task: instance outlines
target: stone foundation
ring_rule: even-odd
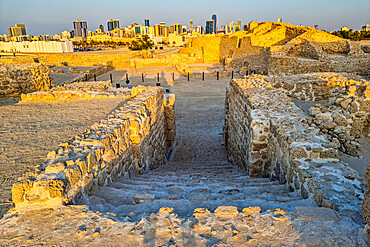
[[[13,185],[12,194],[13,201],[17,208],[37,206],[60,206],[64,204],[74,204],[82,195],[90,195],[99,186],[112,182],[119,176],[129,177],[133,174],[141,174],[149,169],[153,169],[166,162],[166,154],[175,137],[174,114],[174,95],[164,96],[162,87],[136,87],[131,90],[131,99],[126,100],[124,105],[111,112],[107,117],[84,132],[65,143],[60,144],[58,148],[48,154],[46,162],[38,167],[35,171],[20,179],[20,181]]]
[[[12,65],[0,65],[0,97],[20,97],[22,93],[28,93],[33,92],[44,89],[48,89],[53,86],[52,82],[49,76],[49,70],[46,66],[39,64],[14,64]]]
[[[317,205],[333,208],[343,215],[358,219],[361,213],[360,206],[363,199],[363,192],[361,188],[361,178],[357,172],[339,160],[338,149],[318,128],[311,127],[305,123],[306,115],[291,100],[282,88],[278,89],[273,87],[274,83],[263,76],[252,76],[242,80],[232,80],[227,90],[226,97],[226,114],[224,131],[225,143],[228,149],[230,161],[246,169],[250,176],[259,177],[268,177],[273,180],[278,180],[288,186],[293,190],[299,191],[303,198],[313,198]]]

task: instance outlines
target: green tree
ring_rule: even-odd
[[[135,40],[132,41],[130,46],[129,47],[130,50],[145,50],[152,49],[152,48],[154,45],[153,41],[150,39],[148,35],[143,35],[141,39]]]

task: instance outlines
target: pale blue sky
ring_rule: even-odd
[[[0,0],[0,34],[9,34],[8,27],[17,23],[25,23],[28,34],[34,35],[45,34],[53,34],[72,29],[72,22],[76,19],[82,19],[87,21],[89,30],[95,31],[101,23],[106,28],[106,20],[113,18],[120,19],[120,25],[125,26],[135,22],[143,25],[145,17],[149,19],[151,26],[165,20],[167,26],[176,22],[189,26],[189,20],[193,19],[195,25],[205,25],[205,21],[211,18],[212,14],[217,14],[218,20],[217,26],[220,27],[232,21],[236,22],[241,19],[243,25],[253,20],[258,21],[275,21],[280,17],[285,22],[297,25],[301,24],[308,26],[319,25],[319,29],[323,29],[331,31],[346,26],[355,30],[366,24],[370,24],[370,0],[279,0],[260,0],[256,1],[244,0],[160,0],[156,1],[142,0],[131,1],[121,0],[61,0],[57,1],[51,0]]]

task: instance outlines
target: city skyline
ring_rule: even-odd
[[[105,26],[108,19],[119,19],[122,27],[129,25],[135,22],[144,26],[144,20],[149,18],[151,26],[164,22],[169,26],[174,23],[180,23],[189,27],[190,20],[194,20],[194,26],[204,26],[213,14],[217,14],[217,24],[218,28],[232,21],[236,22],[241,18],[243,26],[251,21],[277,21],[278,18],[282,18],[284,22],[288,22],[295,25],[313,26],[317,24],[319,28],[330,31],[339,29],[343,26],[357,30],[366,24],[370,23],[370,2],[366,0],[355,0],[350,2],[343,0],[334,1],[330,0],[323,3],[317,0],[308,2],[287,0],[283,3],[271,0],[266,0],[257,2],[237,0],[231,1],[197,1],[189,0],[185,2],[175,3],[165,0],[154,3],[147,0],[136,2],[111,0],[108,5],[105,1],[96,0],[86,1],[75,1],[67,0],[63,2],[40,0],[30,1],[18,0],[10,1],[0,0],[0,34],[8,34],[8,28],[16,23],[24,23],[27,27],[27,33],[33,35],[61,33],[63,31],[73,29],[72,22],[78,18],[87,22],[89,31],[99,28],[100,23]],[[145,9],[141,6],[151,6]]]

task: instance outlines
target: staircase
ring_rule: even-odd
[[[189,218],[196,208],[206,208],[213,212],[218,206],[236,206],[240,210],[246,207],[259,206],[263,211],[274,208],[281,208],[290,211],[294,211],[294,207],[301,206],[315,206],[312,201],[302,199],[300,195],[295,192],[290,192],[286,186],[276,181],[270,181],[266,178],[250,178],[243,169],[226,162],[213,164],[213,163],[196,161],[191,163],[183,162],[171,162],[155,170],[150,171],[143,175],[130,178],[120,178],[110,185],[100,187],[94,195],[84,199],[81,203],[89,205],[91,210],[103,213],[113,213],[122,220],[137,221],[153,213],[157,213],[161,207],[172,207],[177,215],[182,218]],[[140,203],[135,202],[134,197],[143,197]]]

